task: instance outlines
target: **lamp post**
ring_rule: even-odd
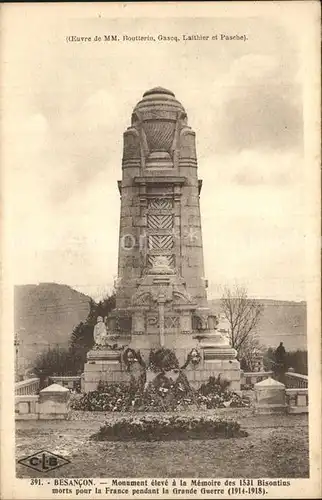
[[[19,350],[20,340],[19,333],[17,332],[15,332],[14,337],[15,355],[15,381],[19,381]]]

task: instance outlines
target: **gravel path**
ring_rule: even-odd
[[[308,477],[309,471],[308,440],[308,422],[307,415],[266,415],[254,416],[252,409],[236,409],[210,410],[209,412],[236,418],[249,433],[249,437],[225,439],[158,442],[95,442],[90,439],[91,435],[97,432],[104,422],[123,418],[130,413],[77,412],[73,411],[70,420],[60,421],[16,421],[16,454],[18,459],[44,449],[63,456],[70,460],[70,464],[50,472],[50,477],[209,477]],[[38,477],[39,473],[21,465],[17,465],[17,477]]]
[[[141,412],[143,413],[135,412],[136,413],[128,412],[96,412],[72,410],[70,417],[70,420],[93,420],[103,422],[117,420],[135,415],[150,415],[152,416],[157,414],[157,412]],[[186,411],[161,413],[159,414],[183,415],[192,416],[207,415],[211,414],[212,415],[224,416],[230,418],[238,419],[243,418],[247,418],[255,413],[251,408],[221,408],[223,409],[209,410],[202,410]]]

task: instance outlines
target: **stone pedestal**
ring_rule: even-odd
[[[197,389],[211,377],[217,377],[220,375],[222,379],[230,380],[230,390],[236,391],[240,391],[240,363],[235,359],[207,359],[205,351],[199,348],[198,342],[190,338],[190,342],[185,342],[185,347],[177,347],[175,342],[169,342],[169,347],[175,351],[180,367],[184,366],[193,348],[197,350],[201,357],[200,362],[195,366],[190,362],[183,370],[193,388]],[[103,350],[101,351],[90,351],[88,354],[89,361],[85,364],[84,371],[84,392],[95,391],[100,381],[112,383],[130,383],[131,377],[133,375],[124,362],[123,357],[124,350],[117,352]],[[144,347],[136,350],[141,356],[147,367],[150,353],[150,348]]]
[[[290,388],[286,390],[286,398],[288,405],[287,411],[291,414],[295,414],[308,413],[309,409],[308,394],[308,388]]]
[[[256,413],[266,414],[275,413],[282,413],[286,412],[287,404],[286,406],[285,390],[285,386],[281,383],[269,377],[269,378],[257,383],[254,385],[255,397],[255,405]]]
[[[58,384],[53,384],[40,391],[39,396],[39,419],[66,419],[69,414],[70,390],[65,387],[63,387]]]
[[[119,382],[129,382],[129,377],[126,368],[122,363],[122,350],[113,350],[105,348],[89,351],[87,355],[87,362],[84,367],[84,392],[96,391],[99,381],[112,383]]]
[[[222,379],[229,380],[230,382],[229,390],[240,392],[240,366],[238,360],[218,360],[220,359],[210,361],[202,360],[199,366],[194,367],[190,365],[186,368],[185,373],[191,386],[197,390],[201,385],[209,380],[209,377],[217,377],[220,375]]]

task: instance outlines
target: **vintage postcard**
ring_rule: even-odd
[[[2,187],[1,252],[3,263],[1,297],[1,497],[5,499],[104,499],[321,498],[320,194],[320,11],[318,2],[288,2],[228,2],[3,4],[1,11],[1,169]]]

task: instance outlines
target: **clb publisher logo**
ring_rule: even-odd
[[[34,454],[19,460],[18,461],[19,464],[26,466],[39,472],[43,472],[45,473],[62,466],[66,464],[70,463],[70,461],[58,455],[52,453],[45,450],[43,450]]]

